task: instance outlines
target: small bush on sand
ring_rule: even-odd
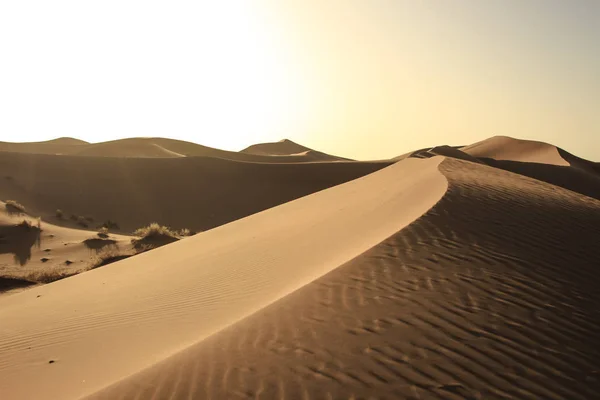
[[[97,235],[102,238],[107,238],[109,236],[109,232],[108,228],[104,227],[101,227],[99,230]]]
[[[194,235],[193,234],[188,228],[183,228],[185,229],[182,229],[178,232],[179,236],[185,237],[190,236]]]
[[[6,200],[5,205],[5,207],[8,213],[16,213],[20,214],[21,213],[25,213],[26,211],[25,207],[21,204],[14,200]]]
[[[137,253],[133,251],[123,251],[119,250],[117,246],[111,246],[103,249],[94,257],[91,260],[88,267],[89,269],[93,269],[110,264],[114,262],[119,261],[132,256]]]
[[[158,223],[152,223],[145,227],[137,229],[134,233],[134,235],[139,237],[131,240],[137,250],[139,250],[143,247],[147,248],[156,248],[176,241],[180,239],[177,231],[173,230],[168,227],[159,225]]]
[[[69,277],[77,274],[80,272],[70,270],[66,270],[63,268],[55,267],[53,268],[44,268],[43,270],[33,271],[26,275],[24,279],[31,282],[42,283],[49,283]]]
[[[150,238],[169,237],[176,238],[178,237],[177,232],[165,226],[162,226],[157,223],[152,223],[146,227],[138,228],[133,234],[143,239]]]
[[[63,219],[64,215],[63,211],[61,209],[57,209],[55,212],[55,214],[56,218],[61,219]]]

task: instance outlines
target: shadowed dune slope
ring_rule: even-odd
[[[4,397],[15,400],[40,398],[71,399],[91,394],[167,358],[306,285],[376,245],[421,216],[441,198],[447,189],[447,181],[437,169],[442,158],[425,160],[408,159],[356,180],[297,200],[181,241],[69,278],[0,299],[0,386]]]
[[[301,399],[336,398],[421,399],[593,399],[600,393],[600,305],[599,278],[600,202],[548,184],[497,169],[448,158],[439,166],[450,185],[442,200],[420,219],[351,261],[245,319],[158,364],[93,395],[90,399],[193,399],[257,398]]]
[[[480,159],[488,165],[516,173],[543,181],[600,200],[600,175],[582,168],[571,166],[564,166],[538,163],[488,159]]]
[[[53,215],[56,209],[62,209],[66,215],[92,215],[96,225],[106,220],[115,221],[126,233],[154,221],[179,229],[206,230],[326,188],[358,178],[383,168],[390,163],[361,163],[355,162],[280,164],[247,163],[204,157],[146,159],[142,158],[118,158],[61,156],[17,153],[3,153],[0,159],[0,192],[6,198],[16,199],[35,215],[58,224]]]
[[[330,161],[349,160],[341,157],[334,156],[320,152],[314,150],[296,143],[287,139],[278,142],[255,144],[241,151],[241,153],[252,154],[257,155],[276,156],[277,158],[283,156],[297,156],[302,155],[315,161]]]

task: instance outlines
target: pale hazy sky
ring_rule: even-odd
[[[316,149],[359,159],[391,157],[413,149],[440,144],[467,144],[497,134],[548,141],[584,157],[600,161],[600,1],[540,0],[378,0],[351,0],[161,1],[103,0],[0,1],[0,141],[32,141],[68,136],[94,142],[132,136],[157,136],[177,138],[235,151],[253,143],[289,138]]]

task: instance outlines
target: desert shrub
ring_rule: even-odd
[[[56,218],[61,219],[63,219],[64,215],[63,211],[61,209],[57,209],[55,212],[55,214]]]
[[[102,238],[104,238],[108,237],[109,232],[108,228],[105,227],[101,227],[98,232],[98,236]]]
[[[26,211],[25,207],[21,204],[14,200],[6,200],[5,205],[7,212],[12,213],[25,213]]]
[[[138,228],[133,234],[143,239],[149,238],[168,237],[177,238],[177,231],[172,230],[168,227],[159,225],[159,224],[154,222],[147,226],[146,227]]]
[[[94,256],[91,260],[88,266],[89,269],[93,269],[110,264],[117,261],[130,257],[136,254],[135,252],[131,251],[123,251],[119,250],[117,246],[111,246],[103,249]]]
[[[42,283],[49,283],[72,276],[77,274],[78,272],[57,267],[53,268],[44,268],[43,270],[33,271],[26,275],[24,279],[25,279],[31,282]]]
[[[187,228],[183,228],[185,229],[182,229],[178,232],[179,236],[185,237],[193,235],[192,234],[192,232]]]
[[[133,234],[139,238],[131,239],[135,249],[139,251],[143,248],[147,250],[151,248],[156,248],[179,240],[178,232],[169,228],[169,227],[159,225],[158,223],[152,223],[145,227],[137,229]]]

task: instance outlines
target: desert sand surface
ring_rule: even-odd
[[[56,249],[63,241],[73,243],[73,251],[84,251],[81,241],[95,233],[52,221],[44,228],[60,198],[78,213],[90,212],[99,221],[114,217],[97,210],[112,199],[84,180],[92,175],[96,187],[116,187],[117,199],[159,221],[163,205],[175,206],[175,227],[216,227],[185,239],[51,284],[16,288],[21,291],[0,297],[0,394],[7,399],[257,399],[370,399],[593,399],[600,393],[600,308],[599,275],[600,207],[597,165],[549,144],[495,137],[468,147],[438,146],[409,153],[395,161],[372,163],[343,161],[288,163],[264,163],[191,155],[172,146],[160,146],[182,156],[90,156],[5,152],[0,160],[0,171],[10,176],[0,186],[4,198],[17,198],[42,219],[42,234],[54,235]],[[257,145],[242,151],[262,158],[311,152],[285,142]],[[304,189],[248,212],[239,212],[240,199],[256,201],[252,193],[267,194],[296,186]],[[150,195],[176,190],[175,201],[153,208]],[[202,226],[194,213],[229,215]],[[181,175],[177,182],[202,189],[191,193],[177,187],[167,170]],[[125,213],[119,215],[127,229],[139,221]],[[202,197],[211,186],[220,190],[213,202]],[[130,171],[125,181],[115,181],[116,171]],[[12,229],[14,216],[5,216],[2,225]],[[148,179],[160,189],[148,190]],[[137,203],[126,203],[140,191]],[[58,261],[67,256],[56,251]]]

